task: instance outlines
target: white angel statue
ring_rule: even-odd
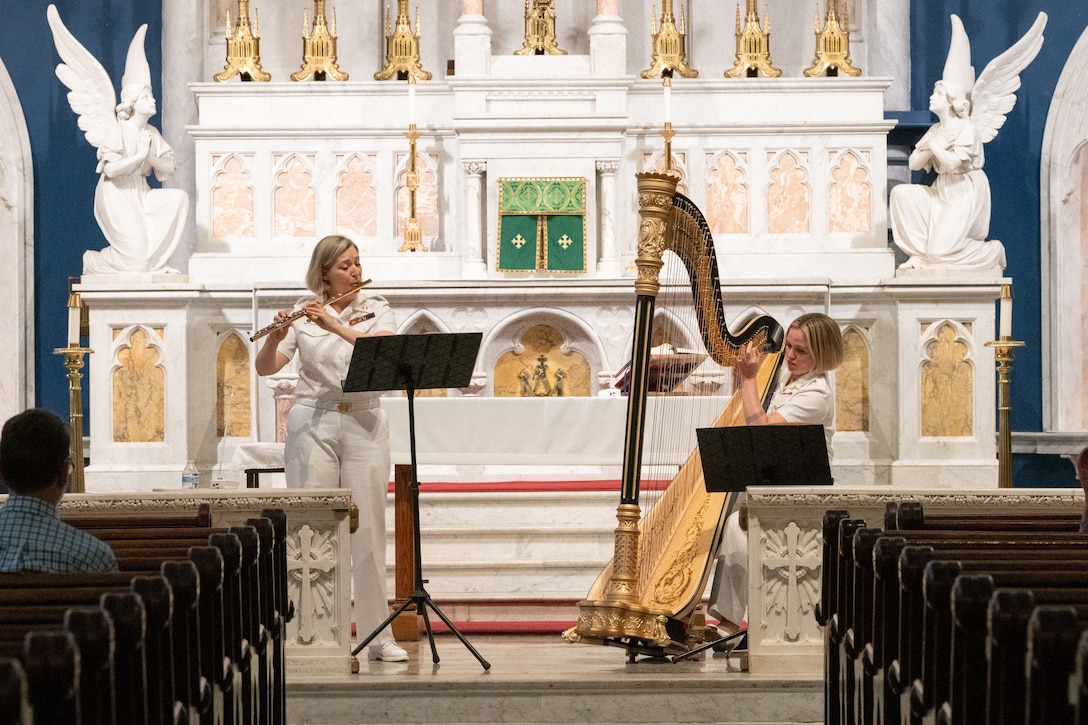
[[[104,68],[79,42],[63,24],[54,5],[50,4],[46,11],[58,54],[64,62],[56,67],[56,75],[70,91],[67,96],[71,108],[78,116],[78,125],[97,152],[99,180],[94,198],[94,215],[110,246],[99,251],[89,250],[83,256],[83,274],[146,273],[177,272],[166,266],[183,233],[189,200],[185,191],[177,189],[151,189],[146,178],[153,171],[161,182],[176,170],[173,152],[158,130],[147,122],[157,111],[151,87],[150,71],[144,48],[145,24],[139,28],[129,46],[124,73],[121,80],[120,103],[116,104],[114,87]]]
[[[969,40],[959,17],[951,14],[952,35],[942,79],[936,82],[929,106],[939,121],[925,133],[908,159],[911,170],[933,170],[938,174],[932,185],[902,184],[891,189],[890,218],[894,243],[909,257],[900,269],[946,268],[967,271],[1003,270],[1007,264],[1002,242],[988,239],[991,208],[990,187],[984,171],[984,144],[995,138],[1016,101],[1015,93],[1020,87],[1019,75],[1040,51],[1047,16],[1040,12],[1034,24],[1016,44],[990,62],[976,81],[970,58]]]

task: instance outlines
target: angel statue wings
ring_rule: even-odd
[[[151,75],[144,48],[145,24],[140,27],[129,45],[118,104],[113,85],[105,69],[65,27],[54,5],[48,5],[47,17],[58,53],[63,62],[56,67],[56,75],[70,91],[66,96],[88,141],[97,148],[97,172],[100,176],[95,192],[94,215],[109,244],[104,250],[84,252],[82,274],[149,273],[177,272],[166,266],[181,238],[188,209],[188,195],[180,189],[151,189],[146,178],[153,171],[161,182],[176,170],[173,152],[158,130],[147,122],[157,111],[151,87]]]
[[[965,271],[1003,270],[1006,265],[1005,249],[999,240],[987,241],[991,209],[990,185],[984,171],[984,144],[994,139],[1016,101],[1015,93],[1020,87],[1019,75],[1036,56],[1042,45],[1047,15],[1040,12],[1034,24],[1016,44],[991,61],[976,81],[967,34],[959,17],[951,14],[952,36],[942,78],[936,82],[929,103],[939,121],[924,134],[909,157],[909,169],[935,171],[937,175],[932,185],[902,184],[891,189],[890,216],[894,243],[909,257],[900,269],[944,268]]]

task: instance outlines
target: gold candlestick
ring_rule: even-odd
[[[1011,430],[1010,416],[1011,410],[1011,371],[1015,348],[1026,346],[1025,342],[1011,340],[1009,336],[1002,336],[999,340],[987,342],[986,346],[994,348],[998,385],[998,461],[999,469],[998,488],[1013,488]]]
[[[82,303],[79,293],[73,292],[69,296],[68,305],[70,325],[69,330],[69,346],[54,349],[54,354],[64,355],[64,365],[67,370],[69,385],[70,425],[71,429],[70,444],[70,454],[73,466],[70,480],[72,493],[85,493],[83,434],[83,420],[81,380],[83,376],[80,371],[84,366],[84,356],[94,351],[81,346],[79,338],[84,327],[82,319]]]
[[[410,123],[409,131],[405,134],[409,141],[409,160],[406,180],[409,196],[409,217],[405,222],[402,245],[397,251],[402,252],[427,252],[428,250],[423,241],[422,229],[416,215],[416,197],[419,184],[419,176],[416,161],[416,143],[420,135],[417,130],[415,123]]]

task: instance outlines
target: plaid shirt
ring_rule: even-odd
[[[113,572],[118,570],[116,558],[109,546],[89,533],[77,529],[61,521],[57,507],[34,497],[11,494],[0,509],[0,572],[32,571],[50,573],[82,573]]]

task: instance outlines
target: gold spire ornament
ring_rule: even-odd
[[[836,76],[841,72],[852,77],[860,76],[863,71],[852,64],[849,55],[849,24],[848,11],[845,4],[841,13],[842,21],[840,25],[837,11],[840,0],[827,0],[826,15],[823,29],[820,28],[818,3],[815,22],[816,52],[813,66],[803,71],[804,77],[815,77],[823,75]]]
[[[556,13],[553,0],[525,0],[525,36],[523,45],[514,55],[565,55],[568,53],[558,47],[556,37]]]
[[[683,14],[678,25],[674,21],[672,0],[663,0],[660,28],[652,11],[651,17],[652,61],[651,67],[641,72],[640,76],[645,79],[668,76],[678,73],[684,78],[694,78],[698,76],[698,70],[688,67],[686,57],[686,34]]]
[[[374,74],[374,79],[379,81],[392,79],[405,80],[410,79],[429,80],[433,77],[430,72],[423,70],[420,60],[420,33],[419,10],[417,5],[416,11],[415,30],[413,31],[407,8],[407,0],[397,0],[398,10],[395,27],[393,26],[387,5],[385,27],[386,49],[386,65],[382,70]]]
[[[315,81],[323,81],[327,79],[338,81],[346,81],[349,77],[347,73],[339,69],[337,62],[337,43],[335,7],[333,13],[333,21],[330,28],[326,18],[326,0],[314,0],[314,21],[312,27],[308,29],[308,23],[305,9],[304,11],[302,35],[303,41],[303,63],[300,70],[290,75],[291,81],[303,81],[312,77]]]
[[[259,17],[255,8],[255,26],[251,29],[249,17],[249,0],[237,0],[237,22],[232,29],[229,9],[226,14],[226,64],[223,71],[214,76],[214,81],[225,82],[237,75],[244,81],[268,82],[272,76],[261,68],[259,46]]]
[[[765,13],[763,27],[759,24],[757,0],[747,0],[745,21],[742,29],[739,6],[737,6],[736,21],[736,53],[734,66],[725,71],[724,75],[731,78],[754,77],[761,71],[768,77],[779,77],[783,71],[771,65],[769,50],[770,27],[769,16]]]

